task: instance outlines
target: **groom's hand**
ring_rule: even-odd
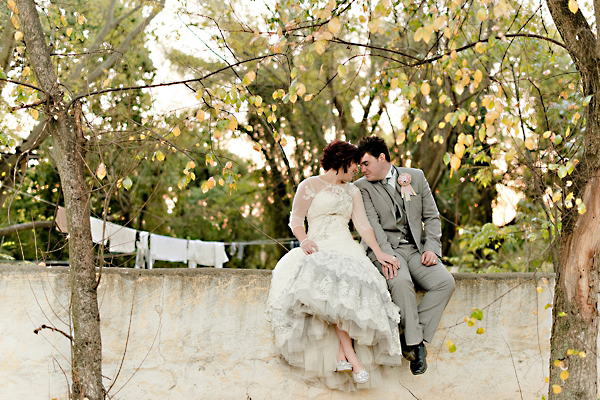
[[[422,255],[422,259],[421,261],[424,266],[430,266],[434,265],[438,263],[438,258],[436,254],[432,251],[425,251]]]

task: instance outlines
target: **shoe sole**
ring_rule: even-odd
[[[411,373],[416,376],[424,374],[427,370],[427,365],[426,365],[424,370],[420,372],[413,372],[411,369]]]

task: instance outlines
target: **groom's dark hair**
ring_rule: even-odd
[[[379,158],[380,154],[384,154],[386,160],[389,162],[391,161],[389,150],[383,139],[376,136],[371,136],[363,138],[359,142],[358,144],[359,160],[364,154],[369,153],[372,157]]]
[[[353,162],[358,164],[360,159],[358,156],[358,148],[354,145],[347,142],[336,139],[323,149],[323,154],[320,162],[324,170],[334,169],[335,170],[343,169],[345,173]]]

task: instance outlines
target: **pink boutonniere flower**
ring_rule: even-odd
[[[400,186],[401,186],[401,194],[402,198],[406,201],[411,201],[410,197],[414,195],[416,195],[416,193],[410,184],[412,179],[410,174],[409,176],[408,172],[403,174],[400,174],[397,181]]]

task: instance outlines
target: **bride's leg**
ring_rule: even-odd
[[[340,340],[340,343],[339,348],[337,361],[339,362],[342,361],[347,361],[346,355],[345,355],[343,347]]]
[[[347,332],[339,329],[337,325],[334,325],[336,333],[338,336],[340,341],[341,347],[345,355],[347,360],[352,364],[354,373],[357,373],[365,368],[358,359],[356,355],[352,346],[352,341]]]

